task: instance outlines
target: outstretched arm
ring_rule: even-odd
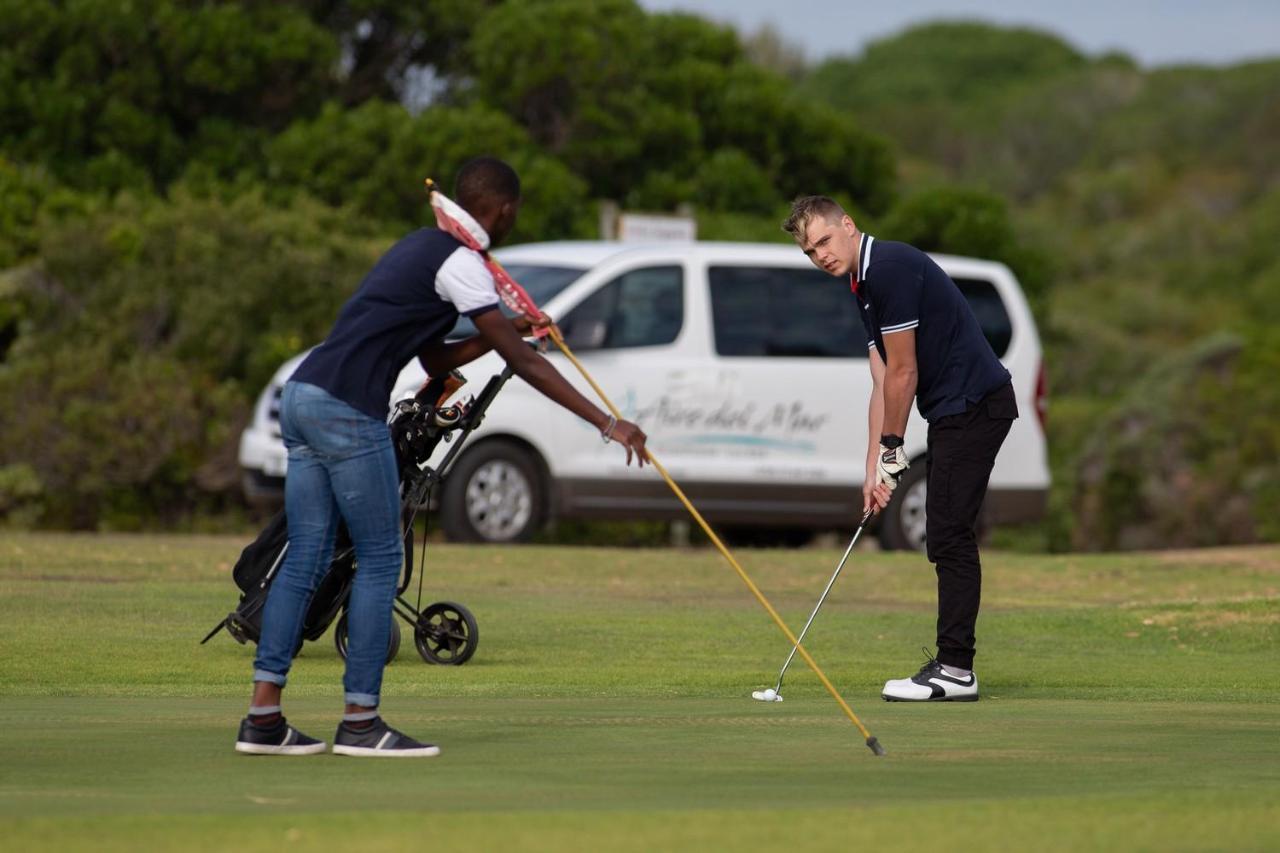
[[[481,336],[477,335],[463,340],[450,342],[437,342],[426,347],[419,353],[419,359],[428,376],[440,375],[470,362],[490,351],[491,347]]]
[[[490,352],[493,348],[491,343],[482,335],[476,335],[462,340],[449,342],[436,342],[425,347],[419,355],[419,359],[428,375],[434,376],[442,374],[468,363]],[[545,316],[536,320],[531,320],[522,314],[511,319],[510,323],[517,335],[522,337],[530,334],[533,329],[551,325],[551,319]]]
[[[642,467],[647,458],[645,447],[646,436],[638,426],[625,420],[613,421],[612,416],[597,407],[573,387],[552,364],[524,343],[513,327],[496,309],[474,316],[473,322],[488,345],[502,357],[518,376],[547,397],[593,425],[609,438],[624,445],[629,465],[634,454]]]

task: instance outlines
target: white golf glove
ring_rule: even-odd
[[[896,488],[898,481],[904,472],[910,467],[903,446],[890,448],[880,443],[876,467],[878,482],[885,484],[891,492]]]

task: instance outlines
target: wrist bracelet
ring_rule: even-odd
[[[608,425],[600,431],[603,443],[608,444],[612,439],[612,433],[617,423],[617,418],[610,413]]]

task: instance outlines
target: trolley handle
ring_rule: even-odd
[[[468,432],[478,427],[482,422],[487,409],[491,404],[501,388],[513,374],[512,368],[508,365],[501,373],[491,377],[468,408],[460,424],[460,428]]]
[[[505,383],[515,373],[508,364],[501,373],[491,377],[478,395],[467,408],[457,427],[459,435],[446,455],[436,467],[437,475],[442,477],[462,448],[469,434],[482,423],[485,412]]]

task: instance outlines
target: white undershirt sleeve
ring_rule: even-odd
[[[493,279],[478,252],[459,246],[440,267],[436,276],[436,291],[441,298],[453,304],[460,314],[470,316],[498,306],[499,299]]]

